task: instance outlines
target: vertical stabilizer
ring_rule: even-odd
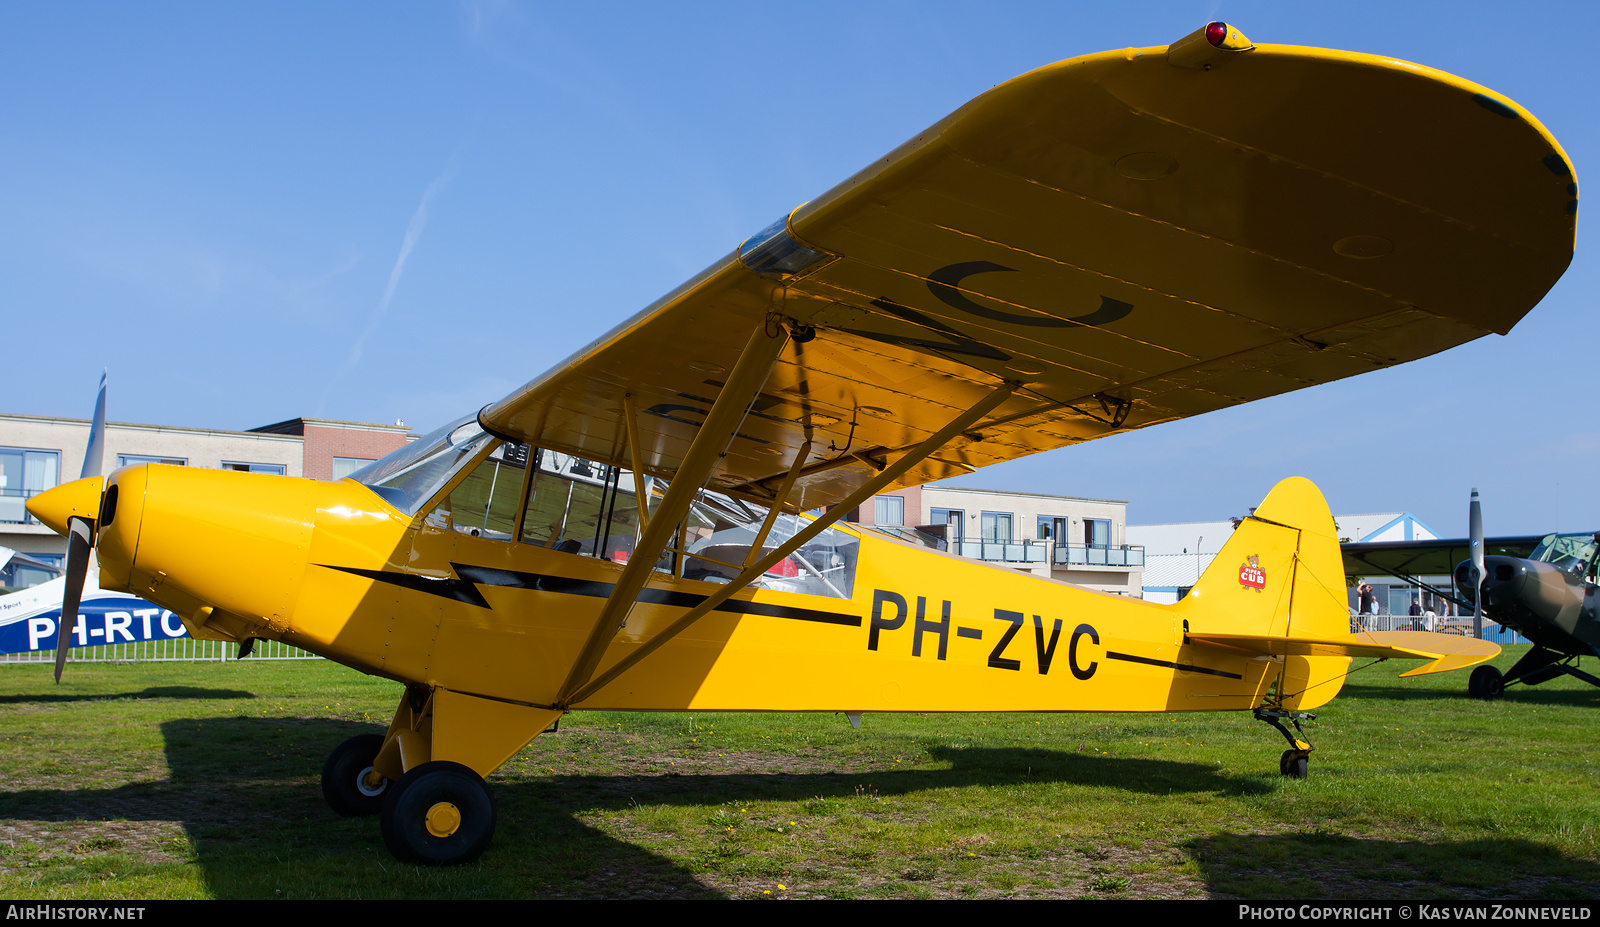
[[[1188,632],[1279,637],[1332,637],[1349,635],[1349,612],[1343,563],[1333,518],[1321,493],[1311,481],[1296,477],[1281,481],[1254,512],[1241,523],[1185,599],[1173,606]],[[1339,689],[1350,658],[1343,656],[1283,656],[1285,707],[1310,707],[1330,700]]]

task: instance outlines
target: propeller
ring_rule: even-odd
[[[69,520],[68,544],[64,594],[58,625],[58,637],[55,657],[54,678],[58,684],[63,672],[71,637],[74,632],[83,591],[90,569],[90,558],[97,518],[74,514]],[[105,414],[107,390],[107,372],[103,370],[90,431],[81,478],[98,477],[102,472],[105,441]]]
[[[1473,636],[1478,639],[1482,639],[1482,585],[1486,570],[1485,563],[1484,534],[1479,493],[1478,488],[1472,488],[1469,510],[1469,538],[1472,566],[1471,577],[1474,608]]]
[[[58,638],[55,657],[54,679],[59,683],[64,667],[71,637],[74,631],[82,593],[88,570],[94,525],[94,520],[74,515],[69,522],[68,546],[64,596],[58,626]]]

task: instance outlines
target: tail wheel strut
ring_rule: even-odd
[[[1313,747],[1306,739],[1300,723],[1301,719],[1315,720],[1315,715],[1308,712],[1294,712],[1276,708],[1258,707],[1253,714],[1256,719],[1270,724],[1280,732],[1291,745],[1291,749],[1284,752],[1280,758],[1280,772],[1282,776],[1299,779],[1307,778],[1309,757]],[[1295,727],[1293,734],[1284,723],[1286,719]]]

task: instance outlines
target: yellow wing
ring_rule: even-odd
[[[1175,65],[1163,47],[1108,52],[1050,65],[996,87],[779,223],[551,371],[482,411],[481,422],[497,433],[627,467],[628,408],[636,411],[644,470],[670,479],[753,329],[786,318],[796,331],[719,463],[716,488],[770,498],[809,437],[814,440],[789,500],[807,509],[842,499],[898,451],[920,442],[1005,379],[1026,384],[985,420],[901,477],[896,485],[913,485],[1045,450],[1213,410],[1419,358],[1514,325],[1553,285],[1572,257],[1577,189],[1566,155],[1533,117],[1504,97],[1448,74],[1389,58],[1264,44],[1192,68]]]

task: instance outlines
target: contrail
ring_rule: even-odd
[[[345,362],[330,381],[319,404],[318,415],[326,403],[328,392],[360,361],[366,341],[372,336],[387,313],[408,259],[427,223],[432,202],[453,177],[458,158],[453,156],[445,171],[427,187],[409,223],[382,296],[364,330],[354,343]]]

